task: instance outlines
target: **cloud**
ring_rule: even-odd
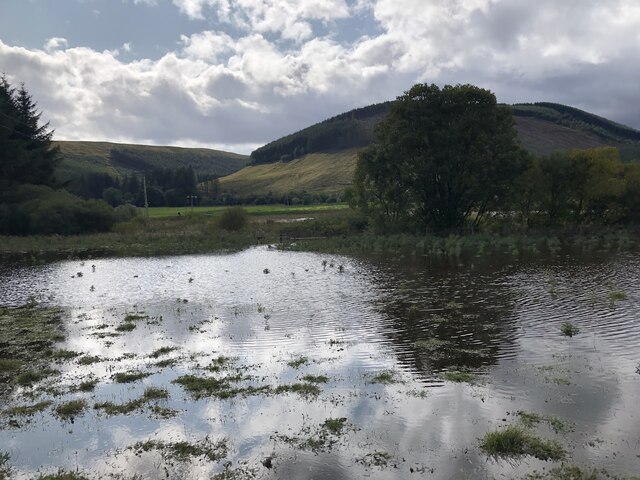
[[[281,38],[300,42],[313,36],[312,21],[330,22],[334,20],[347,18],[351,12],[345,0],[172,0],[182,13],[193,19],[205,19],[205,12],[213,11],[219,21],[231,24],[247,32],[264,33],[277,33]]]
[[[58,49],[67,47],[68,43],[67,39],[59,37],[55,37],[48,39],[45,43],[44,47],[47,52],[52,52]]]
[[[41,51],[0,43],[0,64],[14,82],[24,81],[56,129],[57,138],[90,139],[122,139],[164,144],[232,145],[241,152],[352,108],[394,98],[416,82],[473,83],[493,90],[501,101],[553,101],[570,104],[640,128],[637,80],[640,76],[640,4],[630,0],[613,0],[604,5],[596,0],[538,0],[534,2],[518,0],[358,0],[353,2],[309,0],[173,0],[186,16],[217,18],[216,28],[181,36],[174,50],[155,60],[131,58],[131,44],[125,43],[120,49],[130,54],[120,60],[117,50],[100,52],[87,48],[69,48],[65,39],[52,37]],[[346,42],[334,34],[316,35],[315,30],[320,23],[367,32]]]

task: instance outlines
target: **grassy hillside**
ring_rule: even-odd
[[[300,131],[274,141],[251,153],[252,165],[220,180],[221,191],[240,197],[271,192],[275,194],[306,191],[310,193],[339,193],[352,183],[358,149],[372,141],[374,127],[384,116],[390,107],[391,101],[350,111],[306,128]],[[619,148],[623,159],[640,159],[640,131],[625,126],[575,108],[553,103],[538,103],[534,104],[519,104],[511,106],[519,140],[526,149],[536,155],[547,155],[556,151],[591,148],[603,146],[615,146]]]
[[[328,153],[312,153],[289,162],[278,162],[266,164],[250,165],[235,173],[220,179],[221,190],[239,196],[245,196],[249,194],[265,194],[269,192],[276,194],[285,194],[290,192],[325,193],[340,193],[352,183],[357,157],[357,149],[349,149],[338,152]]]
[[[57,173],[61,180],[66,180],[80,175],[84,173],[107,173],[113,176],[120,176],[134,171],[141,171],[152,168],[165,168],[174,169],[191,165],[198,174],[208,174],[227,175],[237,171],[246,165],[249,160],[248,156],[202,148],[190,148],[155,146],[133,145],[104,142],[80,142],[63,141],[54,143],[60,146],[63,159]],[[110,157],[112,149],[120,152],[119,159],[115,160]]]
[[[608,141],[591,134],[537,118],[514,116],[515,120],[518,137],[521,143],[527,150],[536,155],[547,155],[556,151],[563,150],[593,148],[612,144],[613,142]]]

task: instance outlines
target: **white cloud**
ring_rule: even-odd
[[[605,5],[597,0],[530,0],[354,0],[349,4],[342,0],[173,0],[185,14],[195,18],[216,12],[216,29],[181,36],[176,49],[155,60],[120,61],[116,51],[97,52],[87,48],[70,48],[62,37],[48,40],[44,50],[32,50],[0,43],[0,64],[13,81],[24,81],[56,128],[58,138],[113,139],[143,139],[151,143],[233,145],[242,151],[351,108],[396,97],[417,81],[444,83],[475,83],[492,89],[501,101],[557,101],[574,105],[640,127],[637,81],[640,75],[640,4],[633,0],[612,0]],[[338,35],[314,37],[315,22],[352,27],[364,17],[373,18],[377,28],[347,43]],[[131,44],[125,42],[121,49],[131,53]],[[234,28],[224,29],[224,22],[233,23]]]
[[[58,49],[67,47],[68,43],[67,39],[59,37],[54,37],[47,40],[44,46],[45,50],[49,52],[52,52]]]
[[[207,12],[212,9],[220,21],[232,24],[236,27],[248,31],[260,33],[277,33],[283,38],[300,42],[311,37],[314,33],[310,21],[316,20],[326,22],[349,17],[349,8],[345,0],[173,0],[174,4],[179,8],[181,12],[194,19],[204,19]]]

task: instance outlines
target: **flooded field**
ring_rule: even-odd
[[[0,477],[30,478],[71,471],[79,478],[276,478],[280,479],[417,478],[557,478],[562,465],[628,478],[640,473],[640,254],[603,255],[597,258],[564,258],[533,263],[444,265],[398,259],[363,259],[279,251],[260,246],[237,254],[68,261],[39,266],[0,265],[0,307],[0,314]],[[521,439],[521,452],[506,452],[492,441],[505,432]]]

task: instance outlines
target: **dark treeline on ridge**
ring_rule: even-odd
[[[517,140],[510,107],[498,105],[492,92],[469,85],[447,86],[441,89],[434,85],[418,84],[396,100],[386,118],[376,126],[374,143],[360,152],[351,202],[367,214],[378,230],[385,232],[401,231],[447,233],[477,230],[486,225],[522,228],[576,225],[615,225],[637,223],[640,219],[640,162],[623,163],[616,148],[606,147],[557,153],[537,159],[522,148]]]
[[[251,157],[254,164],[269,163],[280,161],[288,161],[306,154],[366,146],[372,142],[373,125],[384,117],[392,102],[385,102],[353,110],[336,116],[270,143],[252,152]]]

